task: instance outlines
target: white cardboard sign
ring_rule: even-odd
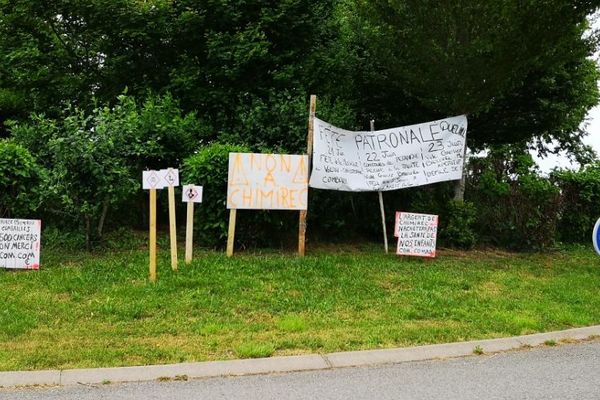
[[[229,153],[227,208],[232,209],[257,209],[306,210],[308,195],[308,156],[304,155],[270,154],[244,153]]]
[[[0,268],[15,269],[39,269],[40,265],[41,229],[41,220],[9,219],[0,219]]]
[[[179,186],[179,173],[178,169],[170,168],[166,168],[168,169],[163,169],[159,171],[163,181],[163,187],[167,187],[171,186],[175,187]]]
[[[189,202],[200,203],[202,202],[203,188],[202,186],[190,185],[184,185],[182,192],[182,202]]]
[[[142,185],[144,190],[155,189],[161,189],[164,187],[163,182],[160,171],[152,170],[143,171],[143,179]]]
[[[436,245],[438,221],[438,216],[436,215],[402,212],[397,212],[395,221],[394,234],[398,239],[396,254],[410,256],[435,257],[436,253]]]
[[[429,184],[444,181],[461,179],[463,170],[467,123],[467,117],[463,115],[426,123],[371,132],[367,131],[354,132],[341,129],[315,118],[314,127],[313,166],[310,181],[310,187],[333,190],[350,191],[386,191]]]

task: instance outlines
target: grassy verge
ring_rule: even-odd
[[[36,272],[0,272],[0,370],[17,370],[134,365],[367,349],[507,336],[600,323],[600,258],[587,248],[577,248],[540,254],[514,254],[490,251],[465,253],[442,251],[438,258],[430,262],[381,254],[379,247],[317,249],[304,259],[275,253],[243,255],[228,259],[219,253],[198,251],[193,265],[182,265],[177,273],[170,272],[167,250],[161,253],[158,282],[150,285],[147,280],[147,256],[144,250],[107,252],[103,254],[62,254],[55,249],[44,255],[42,271]]]

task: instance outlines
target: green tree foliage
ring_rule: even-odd
[[[304,103],[311,89],[315,89],[323,82],[335,85],[327,49],[334,36],[331,31],[334,2],[299,0],[271,1],[236,1],[232,2],[185,0],[175,2],[158,0],[145,2],[122,0],[64,0],[43,3],[26,0],[0,0],[0,118],[23,118],[33,111],[57,117],[66,102],[89,111],[93,107],[92,98],[111,103],[127,87],[131,95],[142,96],[149,90],[159,93],[169,90],[180,100],[185,111],[195,110],[212,127],[213,139],[218,139],[220,134],[243,136],[246,142],[252,142],[244,116],[252,116],[263,109],[284,108],[280,114],[270,113],[292,121],[302,116],[302,124],[293,126],[294,130],[305,126],[305,111],[293,114],[298,104]],[[286,130],[288,126],[279,127],[280,118],[259,117],[267,131]],[[269,145],[276,145],[277,137]],[[257,145],[265,141],[259,138]]]
[[[369,97],[377,95],[367,92],[367,102],[383,110],[383,116],[399,114],[392,98],[417,111],[422,110],[421,119],[464,113],[470,114],[469,144],[480,148],[490,144],[525,142],[540,137],[543,143],[558,139],[562,147],[574,151],[580,150],[580,135],[571,136],[583,119],[587,110],[596,104],[598,95],[596,84],[599,75],[593,61],[586,59],[595,49],[594,36],[584,37],[588,16],[600,5],[598,1],[541,0],[489,2],[458,1],[448,2],[414,0],[376,1],[357,1],[358,17],[353,20],[353,32],[358,32],[356,41],[370,57],[364,59],[372,64],[369,72],[394,89],[379,94],[372,103]]]
[[[22,218],[27,216],[38,208],[41,198],[40,184],[43,180],[45,176],[44,171],[31,154],[23,147],[11,141],[5,139],[0,141],[0,218]]]

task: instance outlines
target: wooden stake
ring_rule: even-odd
[[[386,252],[386,255],[389,251],[388,246],[388,242],[386,224],[383,197],[382,191],[379,191],[378,193],[380,209],[381,214],[383,233],[385,254]],[[374,120],[370,120],[370,129],[372,132],[375,131]]]
[[[150,213],[149,236],[149,267],[150,281],[155,283],[156,279],[156,255],[157,251],[156,246],[156,189],[150,189]]]
[[[174,186],[168,186],[169,219],[170,234],[171,256],[171,266],[173,271],[176,271],[178,269],[177,264],[177,249],[176,226],[175,201]]]
[[[193,256],[193,236],[194,214],[194,202],[190,200],[187,204],[187,212],[186,235],[185,261],[186,264],[190,264],[192,260]]]
[[[233,256],[234,248],[235,230],[237,209],[230,209],[229,228],[228,233],[227,252],[227,256],[229,257]]]
[[[308,162],[307,164],[308,174],[307,178],[309,178],[311,169],[311,162],[313,142],[314,122],[316,111],[316,95],[310,95],[309,121],[308,126],[307,148]],[[304,257],[305,253],[305,240],[307,225],[307,210],[301,210],[299,216],[299,231],[298,252],[299,256]]]

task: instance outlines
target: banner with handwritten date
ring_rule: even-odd
[[[377,131],[347,131],[315,118],[314,125],[313,165],[309,186],[313,188],[347,191],[386,191],[418,186],[444,181],[461,179],[463,170],[467,125],[467,117],[463,115],[425,123]]]

